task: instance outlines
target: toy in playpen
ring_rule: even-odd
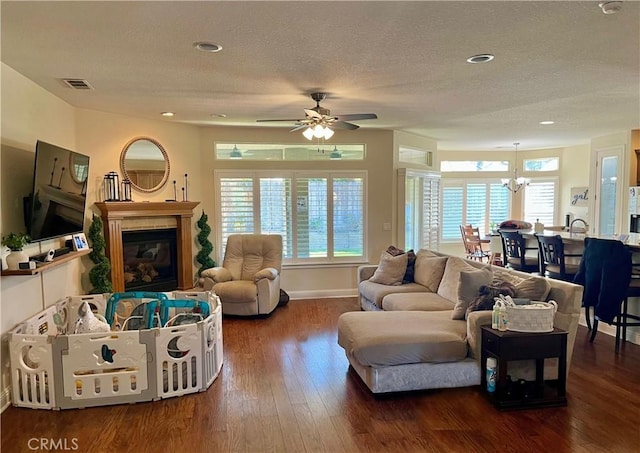
[[[176,291],[172,293],[131,292],[108,295],[80,296],[67,298],[18,326],[10,335],[13,395],[13,405],[35,408],[73,408],[154,400],[206,390],[216,378],[222,365],[221,307],[218,297],[209,292]],[[111,326],[112,330],[105,332],[91,331],[90,326]],[[89,333],[65,334],[79,329],[80,325]],[[104,312],[104,324],[99,320]]]

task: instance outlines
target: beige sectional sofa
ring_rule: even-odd
[[[426,250],[419,250],[415,261],[414,282],[392,285],[370,281],[378,266],[372,265],[361,266],[358,270],[359,294],[362,311],[344,313],[338,320],[338,344],[344,348],[350,364],[373,393],[379,393],[438,388],[480,385],[480,327],[491,323],[491,311],[473,311],[466,313],[467,306],[478,293],[479,285],[507,281],[515,286],[518,297],[527,297],[533,300],[554,300],[559,305],[554,321],[555,327],[568,331],[567,348],[567,373],[571,359],[581,306],[582,286],[515,271]],[[516,378],[533,379],[535,367],[533,361],[509,362],[509,374]],[[545,379],[557,379],[557,359],[546,359],[545,364]]]

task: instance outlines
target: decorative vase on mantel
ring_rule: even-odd
[[[19,270],[19,263],[29,261],[29,256],[25,253],[23,251],[24,246],[28,244],[30,240],[29,236],[23,233],[9,233],[8,235],[2,238],[1,244],[7,247],[11,250],[10,254],[6,256],[6,261],[8,270]]]

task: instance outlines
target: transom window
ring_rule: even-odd
[[[509,171],[509,165],[508,161],[441,161],[440,166],[440,172],[494,172]]]
[[[217,160],[278,161],[312,161],[335,160],[364,160],[365,152],[365,144],[269,144],[246,143],[215,143],[215,155]]]
[[[244,233],[280,234],[283,238],[283,259],[287,264],[326,263],[345,261],[361,261],[366,259],[365,246],[366,216],[365,210],[366,172],[313,172],[281,171],[277,172],[243,171],[216,171],[214,175],[220,229],[217,233],[217,240],[223,257],[227,238],[230,234]]]
[[[558,171],[559,167],[559,157],[547,157],[549,158],[525,159],[523,165],[524,171],[529,172],[537,172]]]

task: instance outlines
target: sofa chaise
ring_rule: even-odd
[[[491,311],[470,309],[482,286],[494,286],[506,281],[516,289],[516,296],[539,300],[553,300],[559,305],[554,320],[555,327],[568,331],[567,346],[567,374],[578,325],[583,288],[579,285],[488,265],[428,250],[419,250],[415,258],[413,282],[401,283],[403,276],[390,283],[387,279],[379,277],[380,266],[366,265],[358,268],[359,295],[362,311],[343,313],[338,320],[338,344],[345,349],[349,363],[371,391],[377,393],[479,385],[481,381],[480,365],[481,325],[491,324]],[[531,379],[535,374],[534,361],[509,362],[509,374],[515,378]],[[544,371],[545,379],[557,379],[557,359],[546,359]]]

